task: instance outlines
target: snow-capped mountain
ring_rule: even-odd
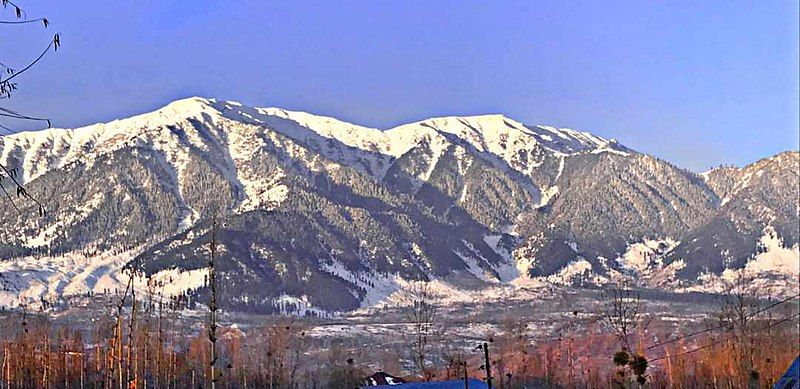
[[[686,243],[670,254],[671,259],[693,258],[686,262],[685,275],[689,277],[702,273],[718,273],[730,268],[743,268],[755,260],[765,261],[764,254],[785,249],[797,252],[800,225],[798,221],[799,204],[800,162],[797,152],[785,152],[772,157],[765,158],[743,168],[721,168],[702,174],[704,179],[720,198],[720,204],[715,213],[700,227],[687,234],[684,239]],[[792,267],[788,267],[796,277],[800,266],[795,253]],[[778,272],[787,266],[779,265],[760,269]]]
[[[26,132],[0,138],[0,163],[17,170],[29,191],[49,210],[45,218],[7,206],[0,210],[4,228],[0,232],[0,268],[6,288],[0,303],[14,304],[20,301],[113,290],[123,280],[122,267],[133,267],[158,280],[167,294],[203,293],[210,220],[215,216],[225,221],[219,233],[223,298],[231,309],[256,310],[343,311],[374,304],[408,280],[434,278],[455,284],[486,285],[505,283],[519,277],[539,277],[553,283],[607,282],[621,276],[648,281],[648,287],[672,287],[694,283],[699,275],[718,274],[762,260],[754,269],[798,273],[785,265],[797,258],[798,152],[788,152],[741,169],[729,168],[698,175],[589,133],[546,126],[528,126],[501,115],[434,118],[385,130],[363,127],[331,118],[276,108],[253,108],[230,102],[191,97],[131,118],[80,128]],[[782,249],[781,261],[763,262],[763,252]]]

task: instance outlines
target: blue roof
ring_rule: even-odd
[[[464,389],[464,380],[453,380],[451,381],[429,382],[413,382],[397,385],[383,385],[372,387],[373,388],[412,389]],[[476,379],[468,379],[469,389],[488,389],[487,384],[480,380]]]
[[[796,389],[800,388],[800,354],[790,366],[784,375],[778,381],[773,388],[776,389]]]

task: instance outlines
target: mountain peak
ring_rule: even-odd
[[[423,142],[438,155],[450,145],[465,147],[501,160],[520,172],[529,173],[545,155],[564,156],[585,152],[599,152],[608,151],[624,153],[628,150],[617,143],[585,132],[542,125],[529,126],[501,114],[436,117],[383,130],[353,124],[330,117],[273,107],[261,108],[244,105],[238,102],[193,96],[173,101],[153,111],[105,123],[99,123],[75,129],[52,129],[45,131],[20,133],[5,137],[0,142],[0,161],[8,163],[11,158],[25,158],[23,169],[26,180],[35,178],[49,169],[92,154],[100,154],[143,142],[155,142],[161,144],[180,142],[171,138],[170,129],[190,119],[208,123],[221,121],[249,126],[247,130],[263,130],[274,131],[307,145],[335,149],[317,150],[326,155],[341,154],[347,160],[360,157],[351,154],[357,150],[381,159],[377,154],[397,158]],[[196,130],[191,130],[190,139],[199,140]],[[38,157],[42,153],[53,156],[45,159]],[[351,150],[338,149],[337,143]],[[224,126],[218,129],[227,129],[232,127]],[[163,137],[155,141],[154,136]],[[147,133],[142,139],[138,136]]]
[[[220,235],[221,263],[226,263],[224,290],[231,308],[271,310],[290,298],[322,309],[347,310],[373,303],[405,279],[473,277],[480,282],[502,283],[520,276],[546,277],[546,283],[605,282],[620,274],[641,285],[665,285],[698,279],[698,272],[720,272],[743,267],[755,255],[761,268],[782,270],[766,257],[779,255],[797,263],[797,152],[783,153],[729,174],[711,174],[704,184],[693,175],[653,157],[609,155],[630,153],[615,141],[567,128],[525,124],[500,114],[437,117],[384,130],[360,126],[324,116],[278,108],[256,108],[233,102],[191,96],[130,118],[74,129],[57,129],[0,137],[0,163],[19,170],[28,189],[48,207],[47,218],[30,218],[7,207],[0,211],[6,230],[0,232],[0,254],[5,259],[25,257],[16,262],[6,260],[3,274],[16,280],[25,296],[55,298],[117,288],[117,271],[135,256],[135,263],[156,280],[170,278],[169,287],[178,293],[202,287],[201,260],[207,216],[225,208],[228,224]],[[773,254],[765,256],[758,245],[768,237]],[[86,253],[96,249],[109,251],[97,257]],[[280,285],[276,288],[255,288],[251,285]]]
[[[342,121],[336,118],[276,107],[259,108],[247,106],[235,101],[218,100],[199,97],[190,97],[174,101],[155,112],[164,115],[176,114],[182,117],[206,114],[212,117],[220,116],[232,120],[271,128],[295,139],[301,134],[310,130],[320,136],[341,141],[347,145],[395,156],[402,155],[425,138],[441,136],[450,137],[454,136],[482,151],[493,153],[504,153],[507,148],[529,148],[536,144],[559,155],[569,155],[581,152],[609,152],[626,153],[631,151],[613,139],[606,139],[587,132],[545,125],[529,126],[500,113],[474,115],[434,117],[382,130]]]
[[[436,132],[450,136],[454,135],[470,143],[480,151],[488,151],[496,154],[506,152],[509,148],[516,152],[521,148],[529,149],[538,145],[558,155],[569,155],[581,152],[613,151],[623,153],[630,151],[615,140],[608,140],[590,133],[544,125],[529,126],[501,114],[489,114],[489,115],[437,117],[396,127],[386,131],[391,135],[403,138],[412,138],[422,136],[426,133]]]
[[[215,99],[207,98],[199,96],[191,96],[184,98],[174,100],[166,104],[163,108],[170,107],[176,107],[174,108],[183,107],[189,107],[199,105],[204,105],[208,106],[218,101]]]

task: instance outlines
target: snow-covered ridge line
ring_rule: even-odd
[[[175,139],[167,128],[191,120],[206,122],[231,121],[277,132],[301,142],[335,150],[329,152],[342,154],[341,148],[353,155],[341,156],[340,160],[369,165],[375,174],[379,174],[391,158],[397,158],[425,141],[436,143],[458,141],[482,153],[493,155],[513,169],[526,173],[537,167],[542,149],[549,154],[568,155],[584,152],[599,152],[607,150],[624,153],[628,150],[614,141],[598,137],[586,132],[548,126],[528,126],[502,115],[453,116],[433,118],[384,130],[361,126],[329,117],[271,107],[265,108],[248,107],[236,102],[193,97],[172,102],[157,110],[123,119],[71,129],[54,128],[45,130],[20,132],[0,138],[0,163],[20,168],[24,180],[29,181],[49,171],[79,160],[92,160],[92,156],[137,144],[144,133],[155,148],[157,143],[165,148],[180,141],[202,147],[202,134],[187,133],[185,139]]]
[[[174,142],[163,142],[170,132],[168,127],[189,119],[207,119],[220,118],[219,112],[208,104],[208,99],[190,98],[173,102],[155,111],[105,123],[99,123],[72,129],[54,128],[37,131],[26,131],[0,137],[0,162],[7,166],[20,168],[23,181],[29,181],[49,171],[78,161],[91,164],[95,157],[126,147],[150,143],[155,149],[157,143],[161,146],[167,146],[172,150],[163,150],[168,154],[175,151]],[[186,141],[196,144],[200,142],[198,134],[188,134]]]

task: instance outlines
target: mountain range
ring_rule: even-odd
[[[23,199],[16,199],[19,211],[5,203],[0,210],[0,271],[4,284],[0,304],[11,305],[38,300],[62,301],[72,295],[109,292],[124,285],[125,269],[133,269],[157,282],[164,294],[195,296],[206,293],[205,269],[213,219],[217,220],[218,262],[221,298],[227,309],[257,312],[342,312],[376,304],[410,280],[435,280],[472,288],[511,283],[522,278],[575,286],[624,281],[643,287],[674,291],[711,290],[744,271],[774,288],[796,288],[799,271],[800,155],[795,149],[740,167],[722,167],[698,174],[590,133],[541,125],[529,126],[501,115],[433,118],[385,130],[363,127],[332,118],[276,108],[256,108],[229,101],[190,98],[176,101],[156,111],[121,120],[74,129],[49,129],[0,137],[0,163],[16,171],[29,193],[48,210],[41,218]]]

